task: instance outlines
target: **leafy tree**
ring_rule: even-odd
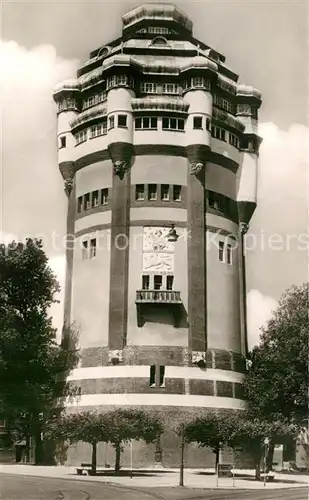
[[[248,413],[241,417],[230,422],[228,443],[234,447],[239,445],[245,450],[249,451],[253,456],[255,464],[255,477],[258,481],[260,478],[260,466],[263,455],[264,444],[266,437],[272,444],[280,444],[291,437],[296,437],[298,430],[297,426],[289,423],[288,421],[277,420],[271,421],[262,420],[258,418],[254,418]],[[270,467],[266,463],[266,471],[269,471]]]
[[[278,307],[266,328],[262,330],[261,343],[249,354],[250,366],[245,383],[245,391],[252,412],[260,418],[270,420],[286,419],[301,424],[308,419],[308,362],[309,352],[308,335],[309,331],[308,318],[308,302],[309,284],[307,283],[299,287],[293,287],[286,292],[281,299]]]
[[[157,414],[143,411],[136,409],[117,409],[109,414],[109,428],[110,438],[109,440],[115,449],[116,454],[115,461],[115,472],[120,471],[120,458],[124,443],[133,440],[138,440],[143,439],[147,444],[156,440],[158,436],[162,434],[163,430],[163,426],[160,419]]]
[[[274,313],[273,317],[262,331],[261,342],[249,355],[249,369],[244,385],[250,413],[262,420],[288,422],[297,424],[300,429],[308,419],[308,384],[309,380],[308,363],[309,352],[308,335],[309,331],[308,318],[308,302],[309,284],[305,282],[302,286],[290,288],[281,298],[278,309]],[[269,469],[272,465],[275,442],[271,441],[267,460]]]
[[[220,449],[225,445],[229,445],[232,437],[231,429],[235,429],[238,413],[231,413],[229,418],[219,413],[213,412],[209,412],[204,415],[188,423],[185,427],[185,438],[187,442],[197,442],[202,447],[209,447],[215,454],[216,458],[215,467],[218,468]]]
[[[117,473],[120,469],[120,456],[124,443],[134,439],[138,440],[142,439],[149,443],[154,441],[163,430],[162,425],[158,417],[147,412],[133,409],[119,409],[105,413],[91,412],[74,413],[65,415],[59,420],[50,423],[47,429],[47,433],[50,438],[57,440],[67,440],[71,442],[83,441],[92,445],[92,467],[91,472],[95,475],[97,462],[97,443],[102,442],[111,443],[116,450],[115,469]]]
[[[55,301],[55,295],[59,290],[59,285],[48,263],[48,258],[44,252],[40,241],[28,239],[25,244],[12,242],[9,246],[0,245],[0,412],[8,422],[10,431],[27,437],[31,436],[35,439],[36,463],[40,463],[43,459],[41,437],[43,423],[51,414],[59,397],[68,394],[70,385],[65,382],[65,378],[78,361],[78,354],[75,344],[76,340],[69,328],[64,331],[61,346],[56,342],[56,331],[52,326],[52,321],[49,315],[49,308]]]
[[[46,433],[49,438],[58,441],[68,441],[72,443],[80,441],[88,443],[92,446],[91,473],[95,475],[97,464],[97,444],[100,442],[109,442],[110,438],[109,419],[109,413],[88,412],[65,414],[59,419],[49,422],[46,429]]]

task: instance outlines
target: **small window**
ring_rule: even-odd
[[[227,263],[231,265],[232,263],[232,247],[229,243],[227,246]]]
[[[193,77],[191,81],[192,88],[193,87],[204,87],[205,84],[204,79],[203,77]]]
[[[107,205],[108,203],[108,188],[106,188],[101,190],[101,205]]]
[[[193,128],[196,129],[200,129],[204,128],[202,126],[202,117],[198,116],[194,116],[193,119]]]
[[[184,130],[185,123],[184,119],[180,119],[182,118],[178,119],[178,130]]]
[[[84,195],[84,210],[87,210],[91,208],[90,197],[90,193],[88,193]]]
[[[174,185],[173,188],[173,201],[179,201],[177,202],[181,201],[181,186],[179,185]]]
[[[159,385],[160,387],[164,387],[165,385],[165,379],[164,381],[165,375],[165,366],[160,366],[160,378]]]
[[[67,137],[64,136],[60,137],[60,149],[63,148],[67,147],[66,146],[66,138]]]
[[[219,205],[218,198],[216,194],[210,191],[209,190],[208,197],[208,207],[211,208],[218,210],[219,209]]]
[[[86,260],[88,257],[88,241],[83,241],[82,244],[82,260]]]
[[[157,185],[155,184],[149,184],[148,187],[148,199],[153,201],[156,200],[157,200]]]
[[[136,118],[135,121],[135,129],[141,129],[142,127],[142,118]]]
[[[81,195],[79,198],[78,196],[77,208],[77,212],[80,213],[82,212],[83,206],[83,198]]]
[[[141,201],[145,200],[144,199],[144,184],[139,184],[137,185],[136,186],[136,200]]]
[[[109,119],[109,129],[113,129],[115,126],[115,120],[114,116],[110,116]]]
[[[169,118],[165,117],[163,117],[162,122],[162,127],[163,129],[167,129],[169,128],[170,122]]]
[[[211,121],[208,117],[206,120],[206,130],[209,131],[211,130]]]
[[[118,115],[118,127],[127,127],[127,115]]]
[[[177,119],[175,118],[171,118],[170,121],[170,128],[176,130],[177,128]]]
[[[226,134],[225,130],[221,129],[220,130],[220,140],[225,141],[226,139]]]
[[[150,366],[150,376],[149,383],[151,387],[153,387],[155,386],[156,378],[156,367],[157,366],[154,365]]]
[[[220,241],[219,242],[219,260],[220,262],[224,262],[224,242]]]
[[[156,290],[160,290],[162,287],[162,275],[155,275],[154,278],[154,289]]]
[[[96,239],[91,239],[90,242],[90,259],[91,259],[95,258],[96,254]]]
[[[143,275],[142,278],[142,289],[145,290],[149,290],[150,282],[150,276],[148,275]]]
[[[169,199],[169,185],[165,184],[161,185],[161,200],[164,201],[168,201]]]
[[[99,204],[99,191],[97,190],[92,193],[92,207],[97,207]]]
[[[173,285],[174,277],[175,276],[167,275],[166,280],[166,288],[167,290],[171,290],[173,289]]]

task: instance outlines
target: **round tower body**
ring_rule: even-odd
[[[65,325],[74,324],[78,331],[81,361],[68,378],[78,388],[81,396],[66,403],[69,412],[89,410],[108,411],[117,407],[151,409],[161,414],[166,423],[164,435],[153,445],[134,444],[134,466],[153,465],[155,461],[169,467],[177,467],[179,439],[171,428],[189,416],[193,418],[211,410],[226,414],[244,411],[243,386],[245,371],[246,339],[244,300],[244,264],[239,227],[250,222],[250,205],[256,202],[257,154],[248,149],[250,140],[257,144],[256,119],[243,118],[243,99],[258,106],[256,95],[238,93],[237,76],[224,64],[225,58],[202,43],[194,46],[191,21],[174,6],[161,4],[148,4],[123,16],[122,39],[94,51],[86,65],[80,71],[74,91],[78,97],[78,106],[58,115],[59,138],[65,134],[69,152],[59,151],[59,162],[68,198],[67,229],[71,236],[67,254]],[[212,466],[214,459],[211,453],[188,446],[187,466]],[[80,442],[75,449],[69,448],[68,463],[73,464],[89,460],[89,448]],[[111,463],[113,452],[109,446],[99,445],[99,463]],[[121,462],[128,465],[129,453],[126,447]],[[59,102],[57,88],[54,99]]]

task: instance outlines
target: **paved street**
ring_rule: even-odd
[[[294,488],[270,490],[257,490],[253,491],[245,490],[207,490],[180,488],[134,488],[91,482],[90,481],[84,482],[73,480],[50,478],[44,478],[5,474],[0,473],[0,500],[7,500],[126,500],[204,500],[280,500],[308,500],[308,490],[306,487],[302,488]]]

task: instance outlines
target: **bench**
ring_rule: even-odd
[[[233,465],[231,464],[218,464],[218,477],[232,477],[233,473],[232,475]]]
[[[85,473],[87,473],[89,475],[91,475],[92,464],[90,463],[81,463],[80,467],[76,467],[77,475],[82,475]],[[101,470],[106,468],[110,468],[110,466],[109,464],[105,464],[105,466],[97,466],[96,471]]]

